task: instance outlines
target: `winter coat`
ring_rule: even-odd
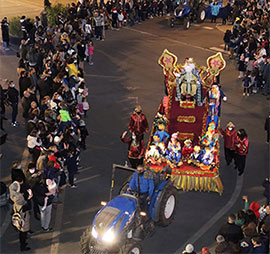
[[[11,170],[11,176],[12,182],[16,181],[20,179],[22,179],[25,183],[25,176],[22,170],[23,169],[13,168]]]
[[[270,195],[270,181],[265,179],[262,185],[264,188],[264,194],[262,194],[266,197],[269,197]]]
[[[28,148],[32,149],[37,146],[38,146],[38,147],[42,145],[42,142],[38,141],[38,139],[39,138],[28,135],[27,138],[27,142]]]
[[[24,224],[20,231],[23,232],[28,232],[30,229],[30,214],[28,209],[27,208],[27,202],[25,199],[24,194],[20,192],[20,185],[19,183],[15,181],[9,187],[10,194],[10,198],[13,202],[13,211],[15,212],[19,212],[19,210],[21,215],[24,219]]]
[[[2,19],[1,25],[2,35],[2,39],[4,42],[8,42],[9,40],[9,26],[8,22],[7,22],[3,20]]]
[[[21,77],[19,78],[19,82],[20,98],[24,97],[23,96],[24,92],[25,91],[31,86],[31,82],[29,78],[27,77]]]
[[[17,89],[14,87],[9,87],[8,90],[8,98],[9,102],[13,104],[14,103],[18,103],[18,97],[19,93]]]
[[[236,153],[240,155],[246,155],[248,154],[249,142],[248,138],[244,138],[242,141],[238,136],[237,138],[236,145],[237,143]]]
[[[223,39],[225,43],[229,43],[231,38],[231,32],[229,31],[230,32],[226,32],[224,35]]]
[[[220,229],[218,233],[218,235],[220,235],[224,236],[224,237],[227,242],[238,243],[243,237],[242,231],[240,227],[234,224],[226,223]]]
[[[216,246],[215,250],[215,254],[230,254],[232,253],[232,249],[230,244],[228,242],[224,241],[225,242],[218,243]]]

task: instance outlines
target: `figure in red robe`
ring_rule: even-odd
[[[227,165],[230,165],[232,161],[235,157],[235,153],[236,147],[235,143],[237,138],[237,134],[235,130],[235,125],[231,122],[230,121],[227,125],[225,130],[224,131],[221,127],[219,130],[224,140],[224,147],[225,159],[227,163]]]
[[[144,133],[149,131],[148,121],[147,121],[146,117],[142,112],[142,107],[138,105],[139,106],[136,106],[133,113],[130,118],[130,120],[129,127],[128,127],[130,132],[135,132],[139,135],[143,136]]]
[[[184,141],[184,145],[182,149],[182,159],[185,163],[187,161],[191,158],[192,152],[193,154],[194,148],[192,146],[192,141],[189,139],[188,139]]]

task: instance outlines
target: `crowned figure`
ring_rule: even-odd
[[[202,83],[199,72],[196,68],[192,58],[186,58],[186,61],[184,65],[181,73],[174,73],[177,78],[176,79],[177,86],[176,89],[176,101],[194,101],[199,106],[203,105],[202,87]]]

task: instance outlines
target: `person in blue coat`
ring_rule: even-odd
[[[211,5],[211,23],[216,23],[216,20],[219,13],[220,5],[219,7],[218,2],[212,2]]]
[[[132,190],[137,192],[139,197],[139,201],[141,206],[141,210],[147,211],[147,205],[148,201],[150,201],[152,194],[153,196],[154,187],[154,183],[153,179],[146,178],[144,174],[144,169],[142,165],[138,165],[137,170],[137,172],[134,172],[132,177],[129,183],[128,192],[132,191]],[[139,181],[139,186],[138,184]]]

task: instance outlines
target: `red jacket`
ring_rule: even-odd
[[[237,135],[236,146],[236,153],[240,155],[247,155],[248,153],[249,142],[248,138],[244,138],[242,141]]]
[[[130,118],[129,128],[130,132],[134,132],[136,131],[140,134],[142,134],[147,131],[149,130],[148,122],[147,121],[146,117],[142,112],[141,114],[133,113]]]
[[[224,147],[229,149],[231,150],[235,150],[236,148],[235,143],[237,138],[237,134],[235,130],[236,129],[232,129],[231,131],[227,128],[224,130],[221,128],[219,129],[221,134],[222,134],[224,141]]]
[[[58,163],[55,156],[53,155],[49,155],[51,156],[48,156],[49,161],[53,161],[54,163],[54,168],[59,169],[61,168],[60,164]]]
[[[131,138],[121,138],[121,139],[124,143],[128,143],[128,157],[134,159],[139,159],[143,157],[145,150],[144,146],[144,142],[143,139],[135,143],[134,141],[133,143]]]

